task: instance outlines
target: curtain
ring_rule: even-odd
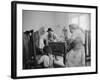
[[[24,69],[27,68],[29,60],[32,58],[34,58],[34,52],[35,54],[34,47],[33,39],[34,41],[33,36],[33,30],[29,30],[31,31],[27,31],[23,33],[23,67]]]

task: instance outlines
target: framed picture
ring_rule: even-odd
[[[15,79],[24,78],[46,77],[57,76],[77,75],[90,74],[96,74],[97,72],[97,22],[98,15],[97,14],[98,10],[97,6],[82,5],[64,4],[50,3],[32,2],[12,1],[11,4],[11,30],[12,28],[11,37],[12,35],[11,42],[12,51],[11,54],[11,77]]]

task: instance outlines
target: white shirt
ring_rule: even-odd
[[[52,55],[48,56],[47,55],[43,55],[38,62],[38,64],[39,64],[43,62],[44,66],[47,67],[52,66],[53,62],[53,56]]]

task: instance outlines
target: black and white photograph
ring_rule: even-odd
[[[77,13],[63,12],[41,11],[27,10],[23,10],[22,15],[23,21],[22,25],[23,35],[23,69],[29,69],[48,68],[57,68],[78,67],[91,66],[91,38],[90,21],[91,17],[89,13]]]
[[[45,76],[60,75],[71,75],[75,74],[96,73],[97,68],[96,67],[97,63],[96,56],[97,58],[96,47],[96,15],[97,17],[96,12],[97,7],[95,6],[88,6],[66,5],[55,4],[37,3],[33,3],[15,2],[11,4],[16,7],[11,9],[16,12],[12,12],[15,17],[11,18],[15,21],[12,21],[14,27],[15,25],[16,29],[12,29],[16,35],[16,41],[15,39],[16,45],[16,49],[14,48],[15,51],[13,51],[12,56],[15,61],[11,61],[14,63],[13,68],[12,74],[14,78],[19,77],[28,77],[28,76],[32,77]]]

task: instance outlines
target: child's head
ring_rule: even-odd
[[[49,46],[45,46],[43,49],[44,53],[47,54],[52,54],[52,51],[50,47]]]

